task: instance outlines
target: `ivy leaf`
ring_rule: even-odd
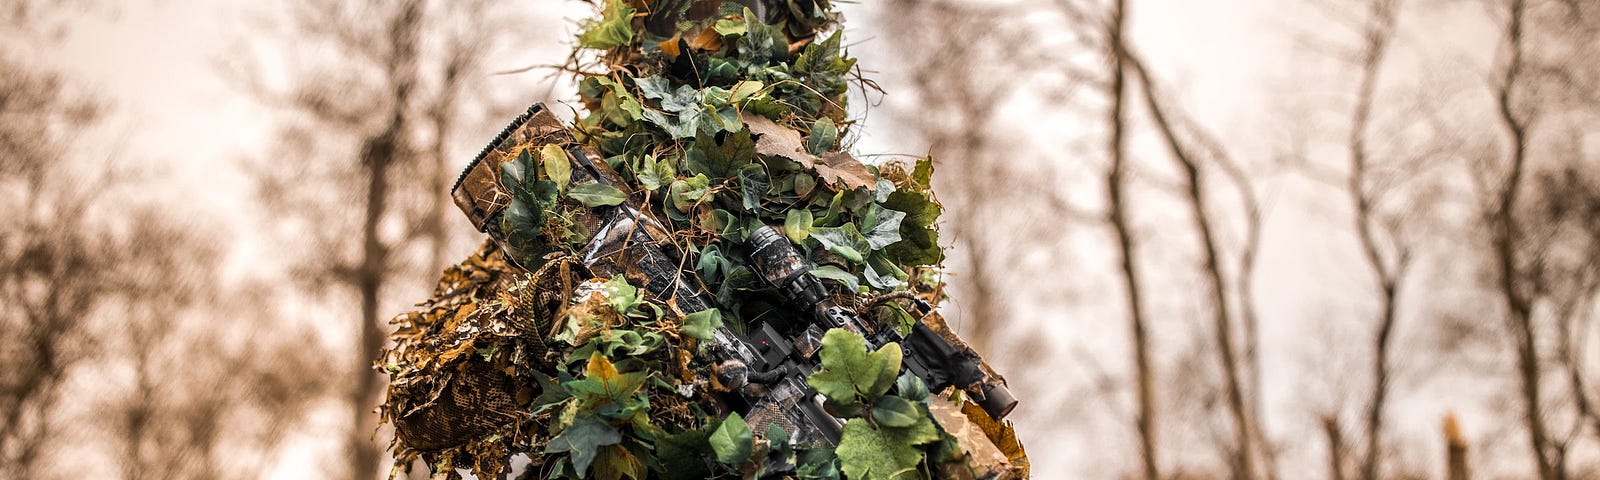
[[[669,184],[674,179],[676,174],[675,169],[670,161],[657,161],[653,155],[648,155],[641,160],[639,169],[635,171],[635,176],[647,191],[654,191]]]
[[[607,9],[601,20],[591,21],[586,24],[584,30],[578,37],[580,46],[584,48],[603,49],[631,45],[634,35],[632,27],[632,17],[635,11],[623,0],[611,0]]]
[[[881,253],[875,252],[867,259],[867,268],[864,273],[869,285],[882,290],[893,290],[904,286],[904,280],[908,275]]]
[[[741,201],[743,208],[747,211],[755,211],[760,208],[762,199],[772,187],[765,167],[759,163],[752,163],[746,165],[739,170],[738,175],[740,181]]]
[[[859,334],[834,327],[823,336],[821,355],[822,369],[807,378],[807,383],[829,399],[841,404],[850,404],[860,400],[871,401],[881,396],[893,385],[901,367],[902,353],[899,343],[889,343],[874,352],[867,353],[865,339]]]
[[[705,197],[709,192],[709,178],[702,174],[698,174],[687,179],[680,179],[673,181],[669,188],[668,196],[677,210],[686,213],[690,211],[696,203]]]
[[[515,192],[520,191],[525,182],[526,171],[531,163],[531,159],[526,150],[522,150],[517,157],[512,160],[501,163],[501,183],[505,186],[508,191]]]
[[[784,232],[791,242],[800,243],[804,241],[808,236],[813,224],[813,215],[808,209],[802,208],[791,209],[787,212],[784,227]]]
[[[846,288],[848,292],[855,292],[859,290],[859,281],[856,275],[843,270],[836,266],[832,265],[824,265],[813,270],[812,274],[823,279],[829,279],[841,282]]]
[[[911,179],[918,190],[925,191],[931,188],[931,177],[933,170],[932,157],[922,157],[916,161],[911,175]]]
[[[709,341],[714,339],[714,331],[723,326],[720,311],[715,307],[684,315],[680,331],[685,334],[698,339]]]
[[[840,443],[835,450],[842,465],[843,472],[847,478],[863,480],[882,479],[917,478],[916,466],[923,461],[923,455],[908,438],[883,429],[878,429],[863,419],[855,418],[847,421],[843,427]]]
[[[900,226],[906,214],[895,210],[884,208],[876,208],[876,223],[863,233],[866,241],[873,250],[880,250],[891,244],[901,241]]]
[[[940,207],[925,193],[900,190],[890,194],[885,207],[906,213],[900,228],[901,241],[886,247],[885,252],[894,263],[902,265],[936,265],[942,258],[942,252],[938,244],[938,233],[932,227],[940,214]]]
[[[821,156],[833,149],[837,142],[838,131],[836,126],[830,118],[823,117],[812,124],[811,130],[806,142],[806,150],[813,155]]]
[[[585,183],[571,188],[567,195],[587,207],[610,206],[621,204],[627,199],[627,195],[616,187],[598,183]]]
[[[749,460],[753,452],[753,432],[745,421],[738,413],[734,412],[724,420],[708,439],[719,462],[731,465],[739,465]]]
[[[854,223],[847,223],[839,227],[819,227],[811,229],[810,238],[817,240],[819,244],[828,250],[854,263],[865,263],[865,253],[871,250],[865,238],[856,229]]]
[[[670,85],[670,81],[667,78],[656,75],[634,79],[635,85],[640,89],[640,93],[647,98],[663,101],[674,97],[674,92]]]
[[[580,413],[574,419],[571,425],[567,426],[559,435],[551,440],[545,449],[545,453],[569,453],[579,476],[584,476],[602,446],[619,444],[622,438],[618,431],[591,413]]]
[[[713,135],[703,134],[697,136],[692,148],[686,152],[685,163],[685,170],[705,174],[718,180],[736,176],[739,169],[753,160],[755,156],[755,143],[751,138],[750,132],[743,130],[727,135],[719,143]]]
[[[898,396],[891,395],[880,398],[874,405],[871,416],[879,425],[890,427],[909,427],[915,424],[922,414],[917,408],[915,404],[904,398]]]
[[[646,374],[642,372],[620,374],[613,364],[597,350],[591,354],[586,369],[584,379],[566,382],[563,385],[566,390],[580,401],[580,408],[587,411],[592,411],[608,404],[620,402],[634,394],[644,382]]]
[[[794,191],[798,197],[803,198],[807,197],[814,190],[816,183],[815,178],[808,174],[800,173],[795,176]]]
[[[570,162],[565,151],[557,144],[547,144],[541,148],[540,152],[543,169],[547,177],[556,184],[558,190],[565,190],[570,180],[571,169]]]

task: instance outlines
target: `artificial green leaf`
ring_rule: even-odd
[[[900,376],[896,381],[896,390],[899,396],[903,397],[910,400],[925,404],[929,402],[932,397],[928,388],[921,378],[908,371]]]
[[[846,477],[855,480],[917,478],[916,468],[923,460],[922,452],[899,436],[873,426],[864,419],[855,418],[847,421],[843,427],[840,443],[835,450]]]
[[[556,184],[558,190],[565,190],[570,180],[571,168],[566,152],[557,144],[547,144],[541,148],[540,152],[543,169],[547,177]]]
[[[894,290],[903,287],[907,274],[885,257],[882,253],[875,252],[867,258],[867,267],[864,271],[864,276],[870,285],[881,290]]]
[[[741,168],[738,173],[740,184],[742,206],[747,211],[756,211],[760,208],[762,199],[772,187],[765,167],[759,163],[750,163]]]
[[[659,436],[655,444],[656,457],[663,467],[662,475],[665,480],[701,480],[712,477],[710,469],[704,459],[713,457],[715,453],[708,442],[713,426],[707,429],[695,429]]]
[[[631,25],[634,11],[624,0],[611,0],[608,8],[601,19],[586,23],[584,30],[579,36],[579,45],[584,48],[605,49],[631,45],[634,36],[634,32]]]
[[[815,180],[811,175],[800,173],[795,176],[795,186],[794,191],[796,195],[802,198],[808,197],[814,189],[816,184]]]
[[[565,382],[562,386],[580,401],[580,409],[587,410],[597,409],[608,404],[620,402],[634,394],[644,382],[646,374],[642,372],[621,374],[609,360],[597,351],[591,354],[585,371],[585,379]]]
[[[755,80],[745,80],[735,84],[730,94],[729,101],[733,103],[739,103],[760,92],[766,87],[763,82]]]
[[[852,293],[859,290],[859,281],[856,275],[843,270],[836,266],[832,265],[824,265],[816,268],[812,271],[812,274],[823,279],[829,279],[841,282],[845,286],[847,291]]]
[[[645,462],[623,445],[610,445],[602,448],[593,465],[595,472],[594,478],[601,480],[621,480],[625,477],[634,480],[646,480],[648,471]]]
[[[549,376],[537,371],[532,372],[540,390],[540,394],[531,402],[530,406],[534,409],[535,413],[541,413],[571,397],[555,380]]]
[[[933,169],[932,157],[922,157],[917,160],[911,174],[911,178],[918,190],[926,191],[931,188],[931,177]]]
[[[579,476],[585,475],[602,446],[618,444],[621,440],[621,436],[617,430],[590,413],[580,413],[573,419],[572,424],[563,429],[559,435],[551,439],[545,450],[546,453],[570,453],[573,464]]]
[[[885,251],[891,260],[900,265],[933,265],[942,261],[942,251],[938,245],[938,233],[932,228],[940,213],[940,207],[925,193],[900,190],[890,194],[885,207],[906,213],[900,227],[901,241],[888,246]]]
[[[738,39],[739,58],[751,64],[758,65],[766,64],[775,57],[780,58],[786,55],[788,46],[780,26],[768,25],[763,24],[755,14],[745,7],[743,18],[755,20],[747,23],[747,32]]]
[[[832,448],[813,448],[800,451],[797,460],[798,466],[795,473],[800,480],[839,480],[839,472],[837,459]]]
[[[856,229],[854,224],[848,223],[839,227],[813,227],[810,232],[810,238],[814,239],[826,249],[854,263],[864,263],[866,252],[870,251],[870,246],[865,239]]]
[[[828,398],[842,404],[850,404],[858,400],[872,401],[882,395],[892,386],[901,366],[902,352],[898,343],[888,343],[876,351],[867,353],[865,339],[859,334],[834,327],[823,336],[821,353],[822,369],[807,378],[807,383]]]
[[[892,395],[881,397],[872,407],[872,419],[881,426],[890,427],[909,427],[915,424],[922,415],[914,403],[904,398]]]
[[[670,85],[670,81],[666,78],[658,75],[654,75],[649,77],[635,78],[634,81],[635,85],[639,87],[641,94],[647,98],[662,101],[670,99],[674,97],[675,93]]]
[[[795,61],[794,68],[798,71],[807,72],[828,70],[838,68],[837,64],[840,60],[841,47],[842,41],[841,31],[836,31],[832,36],[820,42],[814,42],[806,47],[803,52]]]
[[[790,241],[798,244],[804,241],[807,237],[812,227],[813,219],[813,215],[808,209],[802,208],[791,209],[787,212],[784,227],[784,232]]]
[[[745,421],[738,413],[734,412],[728,416],[708,439],[719,462],[731,465],[739,465],[749,460],[753,452],[753,432]]]
[[[706,174],[720,183],[723,179],[736,176],[740,168],[750,163],[755,157],[755,144],[749,131],[743,130],[723,136],[719,143],[714,135],[702,134],[697,136],[692,148],[685,153],[685,171]]]
[[[676,173],[671,161],[657,161],[653,155],[648,155],[640,161],[639,167],[635,172],[635,176],[646,190],[654,191],[671,183],[675,178]]]
[[[881,208],[876,210],[876,222],[863,233],[866,241],[870,246],[872,250],[879,250],[902,240],[900,233],[901,223],[907,214],[891,209]]]
[[[522,150],[514,160],[501,163],[501,182],[508,190],[513,192],[521,190],[521,186],[525,183],[526,172],[531,161],[526,150]]]
[[[702,278],[710,282],[716,282],[720,280],[722,272],[726,272],[730,266],[730,261],[723,255],[721,250],[718,246],[713,244],[701,250],[699,258],[696,264],[696,271],[700,274]]]
[[[707,230],[714,232],[721,236],[736,236],[739,232],[739,222],[737,217],[726,210],[720,209],[715,209],[701,219],[701,226]]]
[[[623,203],[627,198],[627,194],[613,186],[599,183],[586,183],[572,187],[567,195],[587,207],[612,206]]]
[[[681,212],[687,213],[696,203],[706,197],[709,192],[709,178],[702,174],[698,174],[687,179],[680,179],[673,181],[669,188],[669,197],[675,207]]]
[[[830,118],[824,117],[812,124],[811,131],[807,138],[806,145],[807,151],[813,155],[821,156],[833,149],[837,142],[838,131],[833,121]]]
[[[715,308],[711,308],[684,315],[680,331],[686,335],[703,340],[713,340],[715,330],[723,326],[720,311]]]
[[[733,18],[721,19],[716,21],[713,28],[720,35],[724,36],[745,35],[748,31],[748,26],[744,18],[738,17]]]
[[[627,314],[642,300],[638,294],[638,289],[630,285],[622,274],[618,274],[605,283],[605,291],[608,303],[620,314]]]

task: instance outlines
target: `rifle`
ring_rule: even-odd
[[[904,351],[903,367],[935,391],[951,386],[963,390],[994,420],[1003,419],[1018,403],[1000,377],[988,369],[979,356],[932,316],[931,306],[914,299],[920,317],[906,337],[893,328],[872,326],[853,310],[832,301],[809,261],[783,236],[770,226],[762,226],[748,236],[749,259],[758,276],[782,293],[790,306],[804,313],[804,322],[759,321],[742,335],[722,326],[713,331],[716,384],[727,390],[726,401],[759,432],[778,424],[794,442],[838,444],[840,421],[824,410],[820,395],[805,382],[820,362],[817,356],[825,330],[841,327],[864,335],[871,349],[898,342]],[[666,228],[644,212],[649,209],[633,200],[616,205],[593,208],[588,240],[579,251],[583,265],[600,278],[622,275],[685,315],[714,307],[714,301],[701,293],[705,289],[695,275],[678,267],[682,257]],[[572,168],[571,186],[597,182],[626,190],[620,177],[595,153],[577,144],[561,123],[541,104],[536,104],[504,130],[467,167],[452,189],[452,198],[480,231],[486,233],[509,254],[515,252],[500,225],[509,196],[499,185],[500,164],[509,158],[494,152],[520,145],[561,145]],[[507,256],[527,270],[529,254]]]

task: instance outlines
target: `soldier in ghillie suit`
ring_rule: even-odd
[[[480,479],[506,476],[514,456],[526,455],[523,478],[1025,478],[1029,464],[1005,417],[1017,403],[998,374],[946,326],[935,308],[944,299],[935,221],[941,210],[930,189],[931,160],[868,167],[841,149],[847,91],[858,71],[844,51],[829,0],[611,0],[577,38],[580,47],[600,54],[581,64],[580,94],[588,113],[574,126],[563,125],[540,104],[515,121],[470,164],[451,193],[470,221],[490,238],[476,254],[446,270],[432,298],[395,320],[394,346],[380,362],[391,378],[383,418],[395,424],[396,473],[422,458],[440,479],[469,467]]]

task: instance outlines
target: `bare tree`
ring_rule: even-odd
[[[1361,29],[1361,48],[1357,54],[1360,76],[1350,120],[1347,145],[1349,166],[1347,191],[1352,204],[1354,227],[1364,259],[1379,293],[1379,313],[1372,343],[1371,386],[1363,420],[1364,446],[1361,454],[1360,479],[1378,480],[1380,472],[1385,407],[1391,384],[1391,349],[1397,320],[1401,281],[1410,263],[1410,254],[1393,229],[1386,229],[1375,211],[1381,193],[1370,173],[1371,165],[1369,141],[1374,105],[1384,63],[1394,33],[1399,1],[1374,0],[1368,3],[1366,20]]]
[[[1257,477],[1257,449],[1266,450],[1254,437],[1259,434],[1258,421],[1248,401],[1241,370],[1245,369],[1235,351],[1237,343],[1234,327],[1239,321],[1232,307],[1229,292],[1230,286],[1248,288],[1248,274],[1242,270],[1249,268],[1254,254],[1253,239],[1257,234],[1258,209],[1253,205],[1253,194],[1248,193],[1249,185],[1235,168],[1223,167],[1234,172],[1230,176],[1244,193],[1241,197],[1252,203],[1246,207],[1249,230],[1237,282],[1227,282],[1214,214],[1209,207],[1213,201],[1207,193],[1200,159],[1177,130],[1173,118],[1175,114],[1163,106],[1155,82],[1143,65],[1142,60],[1125,49],[1127,67],[1136,75],[1147,110],[1172,158],[1183,175],[1185,199],[1201,245],[1202,267],[1210,297],[1210,305],[1215,348],[1223,371],[1224,388],[1233,431],[1231,464],[1236,477],[1251,479]],[[1247,290],[1240,289],[1234,293],[1243,305],[1250,302]],[[1221,152],[1220,147],[1212,147],[1213,152]]]
[[[1517,272],[1522,261],[1518,249],[1522,234],[1514,216],[1528,162],[1531,119],[1519,103],[1518,89],[1524,74],[1524,22],[1527,6],[1524,0],[1510,0],[1503,33],[1506,59],[1498,84],[1493,85],[1499,121],[1507,138],[1507,148],[1505,173],[1495,192],[1494,202],[1485,215],[1490,232],[1492,250],[1497,269],[1497,289],[1507,308],[1506,325],[1513,338],[1523,420],[1539,479],[1554,480],[1563,476],[1554,458],[1545,421],[1539,347],[1533,314],[1533,303],[1523,285],[1519,284]]]
[[[451,156],[463,139],[456,136],[469,108],[488,110],[486,118],[510,109],[495,103],[498,92],[483,92],[492,50],[501,38],[526,26],[512,26],[520,16],[498,11],[494,1],[449,2],[411,1],[336,3],[309,1],[291,3],[281,33],[296,45],[290,53],[325,68],[295,72],[297,81],[286,90],[268,86],[256,71],[236,65],[231,77],[257,97],[296,115],[284,123],[282,153],[257,167],[263,201],[282,217],[299,219],[312,226],[289,234],[310,239],[298,268],[313,288],[330,283],[349,286],[358,305],[346,400],[350,410],[347,446],[349,479],[375,479],[383,451],[374,435],[377,418],[372,412],[381,394],[381,378],[370,369],[384,340],[381,323],[392,287],[398,285],[419,293],[424,283],[400,282],[396,278],[425,278],[445,262],[453,232],[467,227],[449,215],[448,183],[453,174]]]
[[[59,425],[58,413],[63,385],[72,368],[92,353],[91,313],[105,302],[114,277],[109,271],[121,259],[111,253],[119,243],[105,235],[104,225],[93,219],[97,210],[105,205],[101,192],[114,176],[96,161],[96,168],[76,169],[70,161],[72,133],[98,119],[100,110],[96,103],[73,91],[62,76],[18,60],[8,48],[0,51],[0,138],[0,187],[6,193],[3,204],[9,220],[0,229],[0,302],[8,306],[0,312],[0,329],[8,333],[0,337],[0,457],[11,473],[28,479],[38,474]]]
[[[1124,193],[1125,181],[1123,177],[1128,164],[1125,141],[1127,120],[1124,111],[1126,72],[1125,61],[1128,57],[1124,44],[1125,0],[1116,0],[1112,3],[1107,33],[1110,85],[1108,89],[1110,104],[1106,114],[1106,121],[1110,130],[1107,140],[1111,163],[1105,178],[1109,209],[1109,218],[1115,234],[1118,255],[1121,260],[1135,368],[1138,411],[1136,422],[1140,441],[1143,472],[1145,480],[1156,480],[1160,478],[1155,435],[1154,373],[1150,358],[1149,333],[1141,298],[1140,276],[1136,263],[1127,203]]]

